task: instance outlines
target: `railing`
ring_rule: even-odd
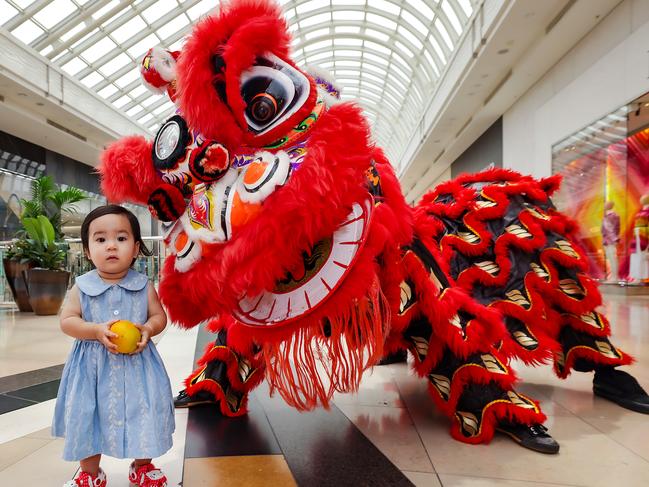
[[[152,252],[152,256],[139,256],[133,266],[135,270],[148,276],[149,279],[157,285],[159,280],[160,271],[164,262],[165,251],[161,236],[152,236],[142,238],[146,246]],[[82,248],[81,239],[76,238],[64,240],[68,247],[65,265],[66,270],[70,271],[73,278],[82,274],[92,269],[92,264],[85,254]],[[5,306],[13,304],[13,298],[4,273],[4,268],[0,266],[0,305]],[[0,260],[4,259],[5,253],[13,241],[0,241]],[[73,283],[74,279],[69,281]]]

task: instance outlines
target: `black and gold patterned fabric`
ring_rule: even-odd
[[[504,170],[491,170],[476,175],[464,176],[440,186],[418,206],[420,218],[435,219],[435,233],[426,235],[448,264],[450,276],[477,301],[502,313],[508,336],[498,348],[508,357],[516,357],[530,364],[554,362],[555,373],[565,378],[578,363],[579,370],[591,370],[598,365],[622,365],[630,362],[631,358],[611,344],[609,327],[605,317],[595,310],[601,303],[601,296],[594,281],[587,274],[588,264],[575,236],[576,224],[555,209],[549,196],[558,183],[552,179],[537,180]]]

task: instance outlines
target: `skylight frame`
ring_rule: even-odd
[[[292,48],[301,67],[306,59],[317,59],[317,65],[326,65],[333,74],[344,70],[350,88],[376,128],[377,141],[393,154],[400,153],[421,117],[422,112],[474,15],[478,0],[281,0],[282,6],[294,37]],[[126,1],[98,0],[64,0],[76,8],[53,24],[45,26],[38,22],[38,13],[53,8],[58,0],[40,0],[21,6],[14,0],[4,0],[10,14],[2,26],[11,32],[28,21],[41,31],[28,44],[60,68],[74,60],[81,68],[73,74],[86,88],[96,93],[117,88],[106,100],[120,105],[119,111],[131,113],[134,120],[153,114],[144,126],[151,131],[176,110],[170,107],[166,96],[151,95],[137,88],[142,86],[137,73],[140,61],[147,49],[156,45],[179,46],[195,21],[212,4],[212,0],[166,0],[169,10],[156,18],[146,15],[156,7],[157,0]],[[116,44],[98,57],[85,58],[83,53],[105,38]],[[175,22],[184,24],[161,38],[160,29]],[[102,74],[102,67],[109,66],[121,58],[118,69]],[[443,26],[446,34],[440,32],[435,24]],[[374,77],[384,73],[383,83]],[[130,31],[127,25],[135,26],[137,33]]]

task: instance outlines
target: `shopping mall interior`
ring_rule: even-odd
[[[286,50],[257,12],[226,22],[227,2],[211,0],[0,0],[0,333],[0,487],[80,485],[80,459],[64,461],[67,440],[51,428],[79,340],[62,331],[60,304],[78,276],[96,272],[81,241],[83,220],[93,210],[115,200],[135,214],[150,255],[140,255],[131,265],[159,290],[170,322],[152,341],[168,374],[173,396],[186,389],[195,400],[174,409],[173,445],[153,461],[172,486],[571,486],[649,486],[649,416],[593,391],[593,367],[570,373],[570,345],[534,337],[540,322],[563,340],[570,322],[589,314],[603,364],[628,372],[649,389],[649,0],[276,0],[291,38]],[[539,220],[556,221],[546,215],[565,215],[572,221],[547,240],[582,262],[579,273],[592,287],[541,258],[514,283],[501,280],[499,292],[526,313],[542,301],[541,317],[513,318],[491,288],[476,298],[485,313],[459,311],[451,320],[490,372],[487,356],[516,383],[454,382],[473,362],[463,344],[443,345],[443,326],[427,315],[427,306],[444,316],[446,289],[469,281],[460,269],[474,264],[490,275],[503,275],[500,258],[460,260],[461,249],[484,238],[471,213],[497,204],[489,189],[520,186],[455,178],[499,169],[516,171],[541,183],[514,196]],[[319,224],[338,233],[313,236],[298,263],[309,277],[324,270],[335,252],[348,260],[335,286],[324,283],[324,298],[288,309],[280,321],[274,301],[264,318],[254,315],[265,296],[278,296],[299,279],[287,256]],[[533,451],[505,426],[515,413],[493,413],[503,403],[545,413],[547,432],[560,446],[558,453]],[[263,90],[289,83],[292,99],[269,125],[253,125],[257,95],[247,98],[258,73],[280,73]],[[371,160],[365,183],[373,191],[365,204],[352,201],[342,189],[355,174],[315,172],[322,179],[305,178],[318,156],[323,168]],[[415,237],[366,264],[387,206],[394,220],[416,226]],[[361,144],[330,123],[325,145],[318,127],[352,104],[371,130],[367,154],[353,153]],[[397,292],[352,298],[357,311],[340,311],[361,263],[376,276],[368,291],[396,280]],[[114,152],[128,135],[149,141],[143,156],[121,172],[106,172],[106,166],[128,157]],[[100,463],[111,487],[163,483],[128,483],[130,459],[104,454]],[[476,415],[458,410],[477,387],[507,388],[509,400],[493,400]],[[416,253],[430,288],[392,271],[387,263]],[[402,213],[393,211],[391,172],[369,154],[375,145],[383,149],[405,197]],[[452,192],[470,188],[477,199],[475,211],[439,210]],[[433,368],[431,351],[460,350],[452,360],[469,361],[445,375]],[[489,223],[488,227],[536,241],[531,224]],[[118,390],[101,399],[67,395],[65,410],[122,398]],[[170,170],[166,156],[177,149],[178,130],[187,135],[186,160]],[[532,274],[566,298],[552,302],[549,291],[521,293]],[[199,94],[199,54],[210,49],[211,76]],[[336,246],[353,222],[357,249],[347,255]],[[446,229],[436,239],[419,231],[424,215]],[[562,183],[545,206],[526,203],[538,192],[551,192],[557,174]],[[285,201],[281,194],[296,195],[297,181],[320,200]],[[391,298],[402,299],[392,319],[367,329],[385,314]],[[329,249],[322,268],[306,269],[327,240]],[[599,291],[590,308],[562,304]],[[430,340],[411,335],[425,314]],[[512,338],[527,352],[502,359]],[[274,186],[260,197],[249,189],[260,180]],[[220,391],[215,395],[191,387],[210,380]],[[226,169],[209,159],[216,150],[226,151]],[[281,140],[263,137],[283,127],[294,130]],[[219,185],[234,173],[233,196]],[[57,274],[38,289],[40,271]],[[150,194],[148,175],[165,182]],[[269,267],[282,270],[285,280],[272,281]],[[212,104],[190,115],[189,102]],[[248,181],[255,163],[261,168],[258,181]],[[246,236],[261,255],[247,255]],[[202,124],[224,137],[213,142]],[[524,265],[511,249],[512,268]],[[395,329],[404,334],[387,350]],[[174,79],[160,68],[160,52]],[[245,108],[245,116],[236,112],[234,98]],[[487,286],[487,274],[470,286]],[[274,226],[253,227],[266,217]],[[348,341],[330,346],[336,334]],[[284,253],[265,249],[280,243]],[[289,228],[280,238],[269,231]],[[298,351],[297,341],[314,339]],[[283,378],[282,366],[297,374]],[[497,323],[488,334],[479,327]],[[213,31],[223,36],[209,45]]]

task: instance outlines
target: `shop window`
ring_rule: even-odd
[[[649,254],[634,256],[638,242],[642,251],[649,250],[649,132],[649,92],[552,146],[552,171],[563,176],[562,187],[554,199],[558,209],[565,212],[580,224],[579,238],[590,262],[590,270],[599,280],[618,283],[644,285],[649,283]],[[610,216],[611,210],[619,217],[619,232],[612,231],[615,216]],[[613,206],[609,212],[609,217],[605,218],[605,206]]]

